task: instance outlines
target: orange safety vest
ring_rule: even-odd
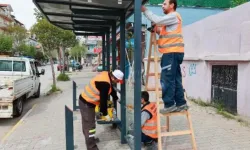
[[[152,117],[148,120],[147,120],[142,128],[142,132],[146,135],[152,138],[158,138],[157,131],[157,110],[156,103],[152,102],[151,103],[145,106],[142,110],[143,112],[143,110],[147,110],[151,115]]]
[[[110,79],[109,76],[109,72],[105,71],[102,72],[93,78],[91,80],[88,85],[86,85],[82,93],[81,94],[81,95],[86,101],[95,105],[99,105],[100,103],[100,91],[96,88],[95,83],[97,81],[106,82],[110,84],[110,88],[108,94],[110,94],[112,90],[111,85]]]
[[[158,49],[160,53],[171,53],[175,52],[180,53],[184,53],[184,42],[182,34],[182,19],[179,13],[176,12],[178,20],[178,25],[176,30],[171,32],[167,32],[166,30],[167,26],[163,26],[159,35],[159,38],[157,42],[158,44]]]

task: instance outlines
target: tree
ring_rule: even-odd
[[[45,19],[40,19],[32,28],[31,32],[36,35],[36,36],[38,40],[43,46],[44,52],[49,55],[52,72],[53,82],[53,87],[56,87],[56,83],[53,59],[52,55],[52,51],[58,48],[58,46],[60,42],[59,36],[61,32],[59,28],[55,26],[50,23]]]
[[[13,41],[11,37],[7,35],[1,34],[0,37],[0,52],[9,52],[10,51],[12,47]]]
[[[8,29],[6,30],[8,34],[12,37],[14,43],[13,44],[14,49],[17,51],[19,50],[17,48],[23,43],[27,36],[27,30],[25,28],[18,25],[10,25],[6,28]]]
[[[37,51],[34,57],[35,59],[41,61],[45,61],[46,60],[46,56],[40,51]]]
[[[75,46],[77,42],[75,34],[72,31],[66,30],[61,29],[60,38],[60,46],[62,49],[62,63],[63,63],[62,65],[65,66],[65,52],[66,48],[69,48],[74,46],[74,44]],[[64,67],[62,67],[63,69],[61,70],[62,72],[60,73],[64,73],[64,71]],[[67,63],[66,64],[68,67],[68,60],[66,60]],[[61,65],[61,61],[59,61],[60,65]]]
[[[72,57],[77,58],[77,60],[78,62],[78,58],[84,55],[85,55],[86,51],[87,50],[85,46],[82,46],[78,44],[76,45],[70,50],[70,54]]]
[[[34,14],[36,17],[37,22],[38,20],[45,19],[45,16],[36,8],[34,8],[35,13]]]

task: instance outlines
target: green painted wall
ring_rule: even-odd
[[[218,8],[229,8],[234,7],[249,1],[250,0],[178,0],[178,4],[179,6],[190,7],[201,7]],[[160,4],[165,0],[149,0],[149,4],[153,4],[152,5],[156,4]]]

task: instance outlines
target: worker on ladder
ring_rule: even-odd
[[[154,14],[144,6],[142,6],[141,10],[148,19],[152,22],[154,27],[153,29],[158,35],[159,33],[158,48],[159,52],[163,54],[161,60],[161,76],[160,81],[162,88],[162,98],[164,102],[164,108],[160,110],[160,113],[165,114],[172,112],[179,112],[188,109],[184,96],[184,92],[182,84],[182,78],[180,64],[181,66],[184,56],[184,43],[182,33],[182,19],[179,13],[176,12],[177,4],[177,0],[165,0],[162,6],[163,12],[167,15],[162,16],[158,16]],[[161,24],[161,27],[156,26]]]
[[[141,142],[144,143],[145,147],[146,150],[157,150],[157,146],[156,142],[158,141],[157,128],[157,107],[155,102],[150,102],[149,99],[149,93],[146,91],[142,91],[141,94],[141,102],[142,106],[141,111],[141,127],[142,131],[141,136]],[[134,148],[134,140],[133,131],[129,131],[131,132],[126,136],[126,138],[132,148]]]

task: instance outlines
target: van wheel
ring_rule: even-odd
[[[23,111],[23,100],[24,99],[20,98],[15,101],[14,102],[14,108],[13,106],[14,113],[14,117],[18,117],[21,116],[21,115]]]
[[[37,91],[34,96],[35,98],[39,98],[40,96],[40,88],[41,84],[39,82],[39,86]]]

